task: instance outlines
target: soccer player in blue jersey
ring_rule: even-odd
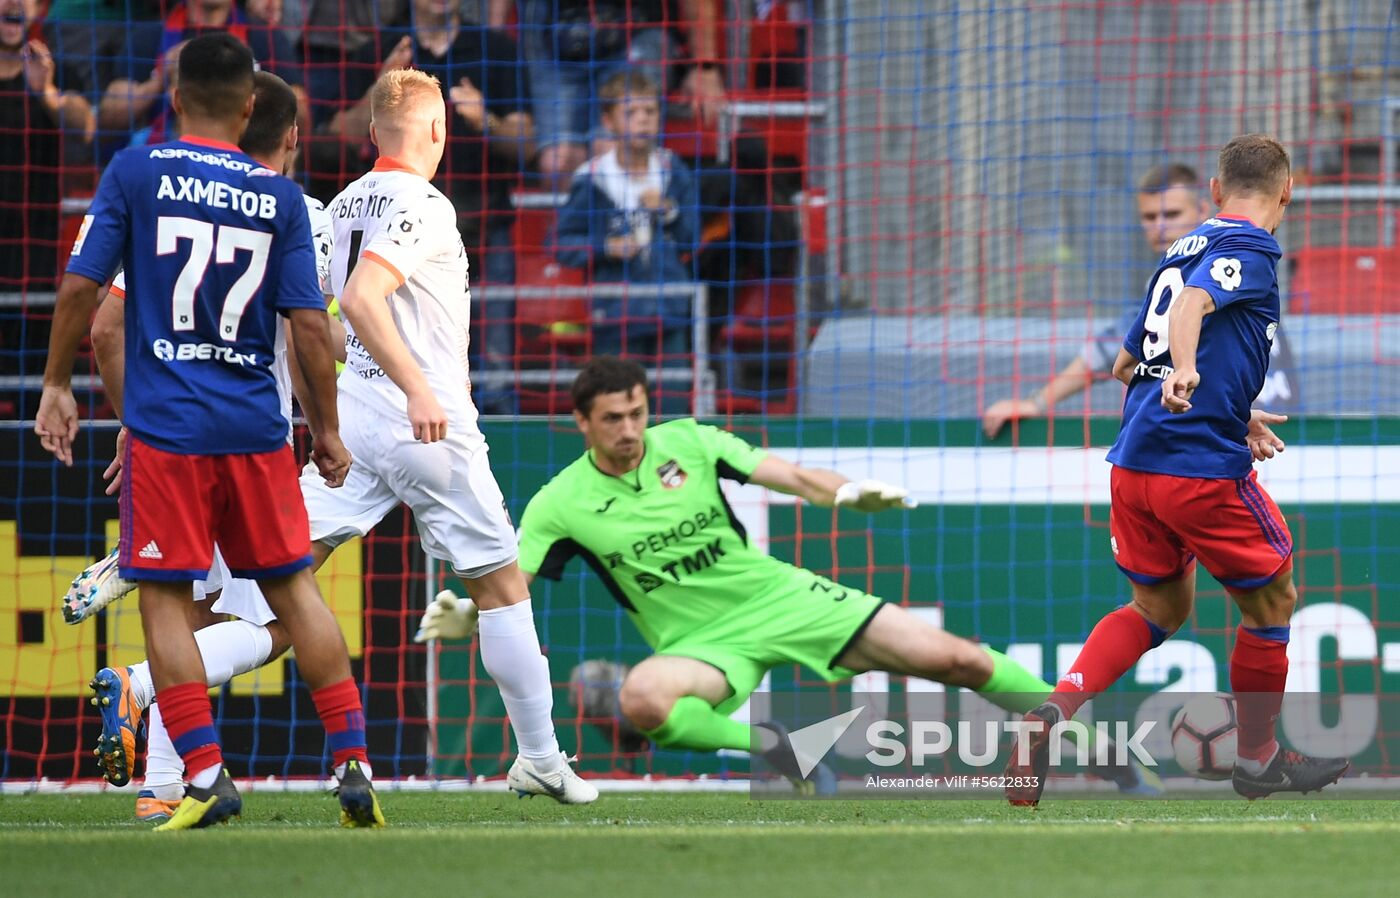
[[[1167,249],[1116,361],[1113,373],[1128,386],[1120,433],[1111,451],[1111,547],[1117,564],[1132,583],[1133,602],[1102,618],[1047,703],[1027,713],[1027,747],[1018,744],[1006,772],[1012,777],[1032,777],[1035,787],[1007,789],[1012,804],[1035,805],[1039,799],[1048,765],[1048,730],[1107,687],[1186,622],[1194,604],[1196,560],[1227,588],[1242,614],[1230,662],[1230,680],[1239,707],[1238,758],[1232,779],[1236,792],[1251,799],[1285,791],[1312,792],[1336,781],[1347,771],[1349,760],[1312,758],[1280,747],[1274,735],[1288,668],[1289,623],[1297,598],[1292,576],[1292,538],[1277,505],[1258,484],[1251,463],[1284,448],[1249,407],[1263,384],[1281,310],[1276,268],[1283,252],[1272,234],[1282,220],[1292,192],[1289,158],[1281,143],[1263,134],[1237,136],[1222,149],[1210,195],[1220,211]]]
[[[224,767],[207,695],[204,666],[186,615],[194,581],[206,577],[216,540],[233,575],[258,580],[268,604],[287,630],[328,736],[338,778],[343,824],[354,826],[383,825],[368,773],[362,708],[342,636],[312,577],[309,528],[271,366],[280,313],[289,319],[298,364],[308,387],[302,403],[315,441],[311,457],[328,484],[342,484],[351,460],[338,435],[332,348],[302,194],[294,183],[254,161],[236,147],[253,105],[253,61],[248,48],[226,33],[192,39],[181,54],[172,102],[184,128],[179,141],[120,152],[107,170],[75,246],[59,294],[36,430],[45,448],[70,465],[78,421],[70,384],[74,357],[104,284],[120,264],[138,291],[125,306],[124,420],[129,430],[121,491],[120,574],[140,583],[143,626],[156,693],[170,737],[184,762],[190,789],[173,817],[158,829],[189,829],[222,822],[241,811],[241,800]]]

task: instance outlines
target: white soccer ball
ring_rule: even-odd
[[[1175,759],[1185,773],[1206,780],[1223,780],[1231,777],[1237,756],[1238,720],[1234,698],[1230,694],[1217,693],[1210,695],[1201,695],[1190,700],[1173,716],[1171,728],[1171,742]]]

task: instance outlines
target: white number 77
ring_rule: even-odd
[[[218,331],[221,338],[228,342],[236,341],[241,320],[251,299],[263,282],[272,240],[272,233],[225,225],[216,229],[212,223],[184,217],[162,216],[157,219],[156,253],[162,256],[177,252],[180,239],[190,241],[190,255],[176,280],[172,297],[172,321],[175,332],[195,329],[194,313],[195,295],[205,276],[212,252],[216,265],[235,262],[237,250],[250,252],[248,267],[229,289],[221,311]]]

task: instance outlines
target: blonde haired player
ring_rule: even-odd
[[[595,788],[576,776],[559,748],[553,726],[551,677],[535,631],[528,588],[518,565],[516,536],[488,461],[488,447],[478,427],[468,371],[468,263],[451,202],[431,183],[446,146],[446,111],[438,81],[419,71],[404,68],[384,74],[370,91],[371,137],[381,155],[372,170],[342,191],[328,207],[333,223],[332,287],[347,323],[347,366],[339,381],[339,406],[345,440],[356,461],[342,489],[330,490],[308,469],[302,478],[316,559],[322,560],[339,544],[366,533],[402,501],[412,508],[426,552],[449,563],[480,610],[479,629],[482,663],[499,686],[521,753],[508,772],[508,786],[523,794],[545,794],[565,803],[588,803],[598,796]]]

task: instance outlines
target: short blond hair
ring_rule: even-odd
[[[396,122],[401,120],[406,112],[415,108],[427,98],[442,99],[440,82],[432,75],[416,69],[404,68],[386,72],[376,81],[370,92],[371,119],[377,123]]]

